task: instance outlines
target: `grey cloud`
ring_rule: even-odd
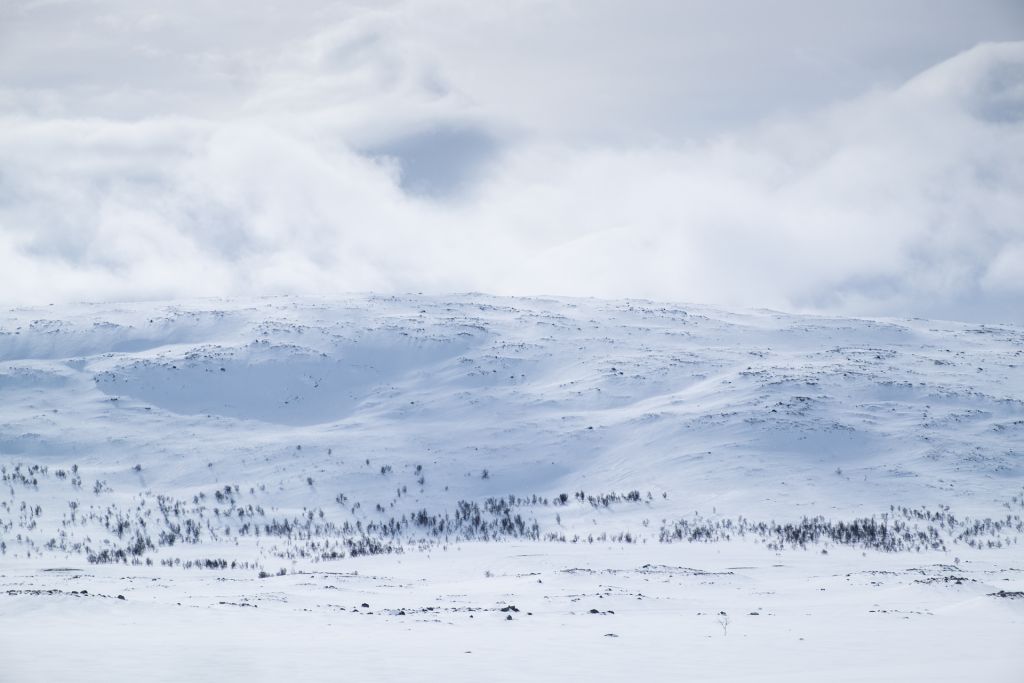
[[[370,157],[394,160],[399,165],[399,183],[402,189],[410,194],[431,197],[449,198],[456,197],[468,188],[486,163],[493,160],[499,150],[496,140],[484,131],[468,127],[462,128],[445,126],[414,133],[391,140],[382,146],[361,150]]]
[[[1024,92],[1024,43],[986,44],[925,69],[981,39],[1008,37],[1020,12],[1015,4],[900,3],[889,23],[878,19],[879,6],[850,2],[829,13],[807,3],[743,4],[669,3],[551,3],[525,0],[498,5],[445,1],[361,6],[304,0],[293,13],[274,2],[216,5],[199,22],[162,3],[8,4],[0,44],[0,300],[6,303],[294,292],[453,290],[642,297],[878,315],[921,315],[1022,321],[1017,297],[1024,296]],[[80,21],[89,31],[71,33],[47,56],[39,45]],[[907,28],[927,16],[935,29],[920,36]]]

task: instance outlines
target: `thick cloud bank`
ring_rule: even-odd
[[[597,46],[571,45],[554,55],[550,24],[523,24],[524,4],[552,13],[547,3],[512,3],[520,11],[473,17],[475,35],[536,34],[538,64],[508,68],[501,51],[452,38],[453,3],[328,11],[315,3],[278,16],[275,4],[253,4],[250,13],[190,20],[158,14],[89,15],[106,33],[68,33],[55,53],[31,38],[42,11],[56,25],[74,20],[74,4],[15,3],[8,13],[0,65],[0,301],[6,304],[238,294],[480,290],[497,293],[626,296],[875,315],[910,315],[1024,322],[1024,42],[983,43],[907,78],[850,81],[801,99],[750,91],[751,111],[742,111],[735,91],[721,94],[735,118],[688,97],[714,97],[714,84],[689,75],[689,91],[643,101],[662,81],[633,82],[639,68],[623,67]],[[646,68],[683,59],[670,40],[644,53]],[[559,83],[530,80],[544,62],[563,67]],[[593,40],[604,44],[614,23],[591,26]],[[596,55],[589,69],[578,53],[592,47]],[[622,103],[603,94],[612,85]]]

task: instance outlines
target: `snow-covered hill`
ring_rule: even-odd
[[[56,630],[86,584],[91,598],[151,602],[155,611],[130,613],[133,624],[179,623],[168,610],[183,603],[215,610],[259,606],[320,614],[294,626],[300,634],[341,616],[330,609],[336,572],[371,566],[376,599],[389,604],[388,621],[440,606],[469,620],[477,609],[522,618],[504,607],[519,600],[562,620],[589,594],[593,615],[626,610],[650,644],[694,583],[709,587],[686,613],[714,614],[743,590],[754,602],[734,606],[759,615],[776,590],[798,602],[808,578],[832,589],[849,569],[896,577],[870,586],[916,596],[885,607],[858,588],[828,609],[847,610],[873,648],[877,613],[922,614],[979,599],[972,623],[1001,624],[1004,640],[1022,632],[1020,610],[1006,612],[990,594],[1019,589],[1024,473],[1024,328],[916,320],[843,319],[634,301],[467,296],[275,298],[16,309],[0,315],[0,574],[9,598],[26,610],[45,598]],[[636,612],[655,578],[664,584],[656,613]],[[62,675],[24,660],[16,669],[22,680]],[[439,571],[423,558],[454,549],[458,558]],[[708,618],[685,628],[724,634],[729,628]],[[388,577],[423,570],[418,589]],[[631,588],[616,598],[600,582],[611,578]],[[991,672],[1005,674],[1020,661],[993,660]],[[496,582],[453,587],[485,571]],[[546,581],[542,594],[522,583],[524,576]],[[771,576],[784,560],[790,568],[781,585]],[[767,651],[788,647],[769,638],[756,641]],[[239,582],[231,591],[213,582],[223,575]],[[47,573],[90,565],[90,574]],[[365,636],[387,640],[390,626]],[[938,633],[922,621],[922,638]]]
[[[999,504],[1024,481],[1024,329],[914,320],[860,320],[795,316],[763,311],[734,313],[695,306],[671,306],[638,301],[510,299],[467,295],[447,297],[363,297],[338,301],[280,298],[244,302],[207,300],[176,304],[87,305],[8,312],[0,317],[0,450],[7,463],[19,460],[66,469],[76,463],[89,481],[104,480],[116,491],[141,487],[179,494],[214,485],[273,483],[277,502],[326,505],[341,491],[376,496],[405,484],[418,499],[437,503],[453,497],[639,489],[668,494],[684,510],[714,506],[739,514],[754,510],[869,511],[891,504],[950,504],[974,510]],[[416,465],[428,482],[412,487]]]

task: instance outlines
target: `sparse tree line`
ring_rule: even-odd
[[[596,530],[585,535],[562,531],[562,513],[575,511],[577,522],[582,511],[625,505],[651,507],[656,499],[650,492],[562,493],[549,497],[542,495],[490,497],[480,500],[460,500],[446,510],[410,509],[405,486],[399,486],[387,508],[379,503],[364,513],[362,503],[341,492],[333,497],[337,506],[307,508],[285,515],[252,499],[266,493],[266,484],[244,489],[236,483],[194,493],[190,500],[144,491],[121,503],[98,504],[95,500],[112,492],[108,485],[99,479],[91,494],[81,490],[78,466],[52,472],[59,483],[71,479],[67,509],[47,518],[41,505],[31,500],[52,475],[46,466],[17,464],[0,466],[0,480],[8,485],[10,500],[0,502],[0,555],[15,551],[29,556],[43,552],[82,555],[91,563],[153,564],[155,555],[161,565],[194,569],[247,569],[259,566],[252,556],[328,561],[357,556],[401,553],[411,547],[425,548],[467,541],[494,542],[516,540],[568,543],[725,542],[748,538],[776,551],[838,545],[888,552],[947,551],[960,544],[977,549],[996,549],[1016,544],[1024,523],[1012,509],[1024,509],[1024,494],[1014,496],[1004,505],[1012,511],[1000,518],[957,517],[945,506],[937,510],[893,506],[881,515],[846,520],[806,517],[792,523],[695,515],[671,521],[663,520],[657,532],[647,531],[649,520],[644,518],[641,529]],[[171,555],[173,547],[218,544],[237,548],[238,558],[182,558]],[[552,515],[552,508],[559,509],[550,528],[540,522]],[[413,476],[423,478],[423,468],[417,465]],[[409,507],[395,510],[396,503]]]
[[[775,550],[799,548],[829,544],[851,546],[887,552],[918,552],[926,550],[947,551],[950,545],[963,544],[976,549],[994,549],[1016,544],[1020,534],[1024,532],[1024,520],[1018,515],[1009,514],[1000,519],[958,518],[946,509],[935,511],[927,509],[890,506],[890,511],[877,516],[835,521],[820,516],[803,518],[797,522],[755,522],[745,518],[709,519],[699,515],[663,524],[658,537],[661,542],[719,542],[742,538],[752,538]]]

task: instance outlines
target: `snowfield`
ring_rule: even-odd
[[[109,680],[497,680],[1024,681],[1024,469],[1024,328],[934,321],[844,319],[632,301],[468,296],[283,298],[63,306],[6,311],[0,323],[0,681]]]

